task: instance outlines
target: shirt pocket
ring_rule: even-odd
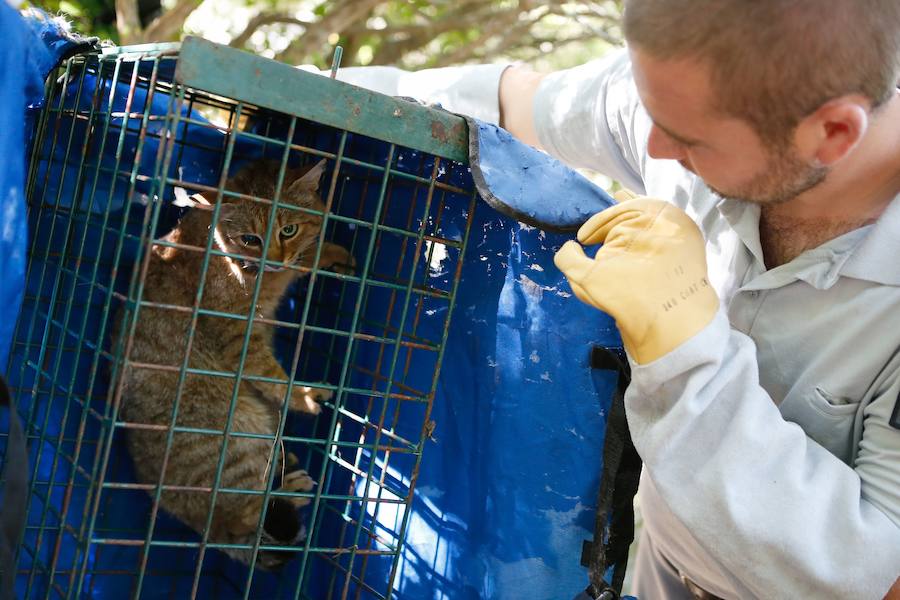
[[[801,393],[791,395],[779,406],[784,419],[798,424],[808,436],[843,461],[849,464],[852,453],[851,448],[855,418],[861,401],[834,395],[818,386]]]

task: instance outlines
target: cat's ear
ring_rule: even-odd
[[[292,183],[289,188],[289,192],[314,191],[318,190],[320,180],[324,172],[326,164],[326,160],[322,159]]]

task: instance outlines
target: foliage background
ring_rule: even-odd
[[[579,64],[603,54],[622,40],[619,25],[623,0],[579,2],[564,0],[83,0],[39,0],[34,3],[46,10],[67,15],[80,33],[99,36],[119,44],[178,40],[185,34],[197,35],[293,64],[328,66],[335,43],[345,47],[343,66],[394,65],[412,69],[476,62],[525,61],[544,71]]]

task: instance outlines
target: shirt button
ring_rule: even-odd
[[[758,291],[754,290],[748,293],[750,297],[750,298],[755,299],[758,297],[759,293]]]

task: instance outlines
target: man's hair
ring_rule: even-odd
[[[849,94],[862,94],[876,108],[888,101],[895,92],[900,71],[900,0],[627,0],[624,18],[625,37],[632,46],[656,59],[697,59],[708,65],[717,109],[728,115],[746,120],[768,143],[783,144],[801,120],[832,99]]]

